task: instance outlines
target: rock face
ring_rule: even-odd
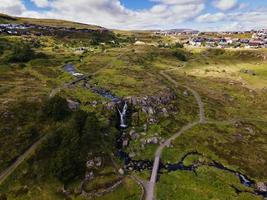
[[[169,89],[167,90],[159,93],[153,96],[137,97],[127,97],[123,100],[126,101],[134,107],[139,109],[139,113],[140,111],[148,117],[146,127],[144,125],[144,129],[147,129],[147,125],[156,123],[158,118],[161,116],[168,117],[169,115],[169,111],[167,110],[174,110],[169,107],[172,105],[172,101],[173,101],[177,98],[175,94]],[[132,119],[136,119],[133,121],[138,121],[139,119],[139,115],[136,115],[138,116]]]
[[[151,113],[155,107],[159,106],[160,105],[165,105],[169,103],[173,100],[176,99],[176,95],[169,90],[167,90],[163,92],[160,92],[157,94],[153,96],[139,97],[126,97],[125,100],[130,103],[134,106],[140,106],[145,107],[147,111]]]

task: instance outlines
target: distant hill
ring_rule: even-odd
[[[30,24],[42,25],[46,26],[59,27],[73,28],[82,29],[91,29],[95,30],[100,29],[104,29],[103,27],[95,25],[91,25],[75,22],[68,21],[64,20],[48,19],[44,19],[26,18],[14,17],[0,13],[0,23],[8,23],[25,24],[23,23]]]
[[[174,33],[198,33],[199,31],[198,30],[190,29],[171,29],[169,30],[161,30],[157,32],[161,32]]]
[[[0,23],[8,23],[12,22],[17,21],[17,18],[16,18],[3,14],[0,13]]]

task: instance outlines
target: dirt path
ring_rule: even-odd
[[[47,138],[47,135],[45,135],[33,144],[29,149],[16,159],[16,161],[10,166],[7,169],[0,173],[0,185],[10,176],[21,163],[32,155],[40,144]]]
[[[146,200],[155,200],[155,188],[160,161],[160,159],[163,149],[171,144],[171,141],[175,140],[177,138],[182,134],[195,126],[199,124],[205,123],[205,114],[204,105],[198,93],[194,90],[187,86],[183,86],[191,92],[194,96],[199,108],[199,120],[194,122],[192,122],[183,127],[180,131],[176,133],[157,148],[155,155],[150,181],[148,183],[146,189]],[[177,88],[178,84],[178,83],[168,75],[163,72],[160,72],[161,75],[176,86]]]

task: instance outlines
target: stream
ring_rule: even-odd
[[[90,85],[90,88],[92,92],[97,94],[105,98],[117,103],[121,101],[121,99],[105,89],[100,87],[93,86],[91,87]],[[63,70],[68,73],[74,76],[77,75],[79,75],[79,78],[71,82],[73,84],[75,84],[81,81],[87,81],[87,78],[80,73],[79,74],[76,68],[73,64],[69,63],[63,66]]]
[[[161,170],[167,170],[167,172],[178,171],[192,171],[197,175],[196,171],[199,167],[204,166],[208,166],[213,167],[217,169],[229,172],[233,174],[239,178],[240,183],[247,187],[252,188],[254,192],[249,192],[253,194],[261,196],[267,199],[267,192],[262,192],[257,190],[255,186],[255,182],[247,177],[247,176],[243,174],[228,168],[221,164],[213,160],[207,164],[195,163],[188,166],[184,165],[184,161],[188,156],[193,155],[204,156],[200,153],[196,152],[189,152],[181,158],[181,160],[176,163],[172,164],[164,164],[160,162],[158,174],[158,179],[160,178],[160,174],[165,173]],[[123,132],[127,126],[125,122],[126,118],[131,114],[129,112],[127,116],[127,104],[125,101],[122,110],[117,109],[120,117],[120,135],[117,139],[117,145],[116,143],[117,151],[117,155],[120,159],[124,161],[124,168],[131,171],[135,171],[152,170],[153,166],[153,161],[149,160],[133,160],[123,149],[123,136],[124,138]],[[232,185],[231,187],[235,189],[237,193],[247,192],[249,191],[240,191]]]
[[[91,87],[91,89],[94,93],[98,94],[103,97],[108,99],[113,102],[117,103],[117,110],[119,117],[119,128],[120,134],[116,141],[117,155],[124,163],[124,168],[131,171],[140,171],[147,170],[151,171],[153,167],[153,161],[149,160],[134,160],[130,157],[128,153],[123,150],[123,139],[124,135],[123,134],[124,130],[128,127],[127,122],[127,118],[131,117],[131,113],[129,113],[128,106],[127,102],[123,102],[120,98],[114,95],[110,92],[102,88],[96,87]],[[192,155],[196,155],[203,156],[203,155],[197,152],[189,152],[181,158],[179,162],[172,164],[164,164],[160,162],[158,175],[158,179],[162,173],[161,170],[167,170],[167,172],[178,171],[193,171],[196,175],[196,170],[200,167],[205,165],[200,163],[187,166],[184,165],[184,161],[188,156]],[[239,178],[241,184],[254,190],[253,194],[262,196],[267,199],[267,192],[262,192],[255,189],[255,181],[251,180],[245,175],[228,168],[217,162],[212,159],[212,162],[206,165],[212,167],[229,172],[233,174]],[[65,71],[71,74],[77,73],[75,66],[71,64],[67,64],[63,67]],[[237,193],[246,192],[248,191],[241,191],[236,188],[232,186],[236,191]]]

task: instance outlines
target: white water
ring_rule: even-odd
[[[128,107],[127,103],[125,101],[124,107],[123,105],[123,109],[121,112],[119,108],[117,108],[120,115],[120,127],[125,128],[127,127],[126,122],[126,114]]]
[[[249,186],[250,185],[250,181],[246,179],[246,177],[240,174],[241,175],[239,175],[244,185]]]

